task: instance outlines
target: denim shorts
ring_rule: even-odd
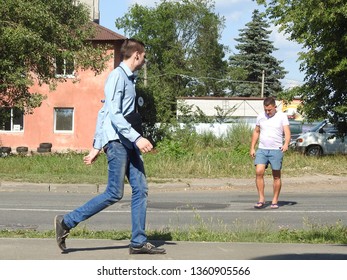
[[[283,157],[283,153],[280,149],[276,150],[268,149],[258,149],[256,153],[256,156],[254,162],[255,165],[260,164],[264,164],[267,168],[268,164],[272,164],[271,165],[272,170],[281,170],[282,166]]]

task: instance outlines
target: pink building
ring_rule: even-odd
[[[113,54],[113,58],[108,62],[106,70],[99,75],[95,75],[92,70],[82,71],[69,67],[65,64],[60,70],[62,74],[68,77],[68,81],[58,85],[55,91],[50,91],[48,86],[33,85],[32,91],[40,92],[47,95],[47,99],[45,99],[40,107],[35,109],[33,114],[27,115],[17,114],[16,109],[11,109],[11,120],[0,126],[0,147],[11,147],[12,152],[16,152],[17,147],[28,147],[29,151],[36,151],[41,143],[52,143],[52,151],[63,151],[72,150],[76,151],[89,150],[92,144],[98,110],[102,107],[101,101],[104,97],[103,87],[107,76],[120,62],[120,47],[126,37],[116,33],[95,23],[97,30],[97,35],[92,41],[97,44],[105,44],[109,46],[108,52]],[[79,82],[73,82],[74,75],[78,75]]]

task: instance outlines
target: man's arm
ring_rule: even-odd
[[[260,127],[258,126],[256,126],[253,132],[251,142],[250,151],[250,155],[253,159],[255,156],[255,147],[257,142],[259,138],[260,132]]]
[[[289,125],[284,125],[286,126],[283,126],[284,131],[285,139],[284,143],[281,149],[283,152],[287,151],[290,143],[291,136],[290,127]]]
[[[83,158],[84,164],[88,165],[92,164],[97,158],[102,148],[102,128],[104,120],[105,112],[105,105],[99,110],[98,114],[95,131],[93,143],[93,146],[88,155]]]

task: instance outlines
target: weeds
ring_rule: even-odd
[[[160,230],[147,230],[148,240],[178,241],[203,242],[205,241],[212,242],[251,242],[274,243],[300,243],[323,244],[347,244],[347,228],[339,221],[332,225],[327,225],[311,224],[305,229],[291,229],[288,227],[284,227],[274,230],[271,222],[264,220],[257,221],[254,225],[244,225],[241,221],[237,220],[233,225],[229,226],[218,220],[218,227],[213,220],[205,221],[197,214],[195,217],[195,223],[187,228],[171,228],[167,226]],[[89,230],[85,227],[77,227],[70,232],[69,238],[92,239],[126,240],[131,238],[131,231],[117,231],[111,230],[95,231]],[[0,230],[0,238],[54,238],[54,231],[38,231],[31,229],[26,230]]]
[[[241,123],[234,126],[228,131],[226,136],[218,138],[210,132],[198,134],[188,125],[182,128],[177,127],[156,144],[154,151],[144,155],[147,176],[150,182],[151,177],[159,179],[178,178],[216,178],[220,177],[243,178],[252,178],[254,174],[254,168],[252,160],[249,155],[249,146],[252,130],[247,124]],[[90,166],[85,166],[82,161],[84,154],[73,152],[62,154],[54,153],[50,155],[34,155],[28,156],[12,155],[0,159],[0,176],[3,181],[19,181],[39,183],[80,183],[103,184],[107,181],[107,161],[105,155],[101,154],[96,162]],[[294,177],[313,174],[340,175],[347,175],[345,165],[346,155],[327,156],[318,158],[305,156],[289,150],[284,157],[283,170],[283,176]]]

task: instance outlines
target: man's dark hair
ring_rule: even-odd
[[[134,52],[139,51],[137,52],[142,53],[145,51],[145,47],[144,43],[140,41],[133,38],[129,38],[131,39],[126,39],[123,43],[121,47],[121,54],[123,58],[123,59],[127,59],[131,57]]]
[[[267,106],[271,105],[276,106],[276,103],[275,98],[271,97],[266,97],[264,100],[263,105],[266,106]]]

